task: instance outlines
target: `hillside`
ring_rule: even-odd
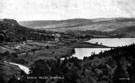
[[[23,21],[19,22],[19,24],[24,26],[36,29],[44,29],[54,31],[59,31],[64,32],[70,30],[78,30],[82,31],[89,30],[106,31],[109,32],[107,31],[112,31],[120,28],[127,27],[132,26],[130,25],[135,25],[135,19],[129,18],[101,18],[97,19],[76,19],[62,20],[58,21],[54,20],[46,21],[45,20],[39,21]]]
[[[103,47],[107,47],[105,46],[96,44],[84,43],[82,42],[93,38],[98,37],[127,37],[130,33],[130,36],[134,35],[135,28],[134,27],[135,25],[132,25],[133,21],[124,19],[124,20],[119,19],[121,20],[117,20],[117,26],[125,26],[121,28],[114,27],[118,29],[112,31],[102,32],[102,27],[100,31],[92,30],[81,31],[79,30],[69,30],[64,33],[60,32],[54,32],[42,30],[33,29],[25,27],[19,25],[17,21],[12,19],[5,19],[0,21],[0,39],[2,43],[0,45],[0,79],[0,83],[31,83],[35,82],[40,83],[124,83],[119,79],[123,78],[127,80],[127,79],[134,82],[128,82],[131,83],[135,83],[134,79],[135,75],[134,73],[135,68],[134,65],[135,59],[134,55],[135,55],[134,49],[135,51],[135,45],[113,48],[112,49],[108,51],[102,52],[99,54],[93,54],[92,56],[86,57],[82,60],[72,56],[75,52],[74,47],[80,47],[78,48],[85,47],[83,48],[90,47],[88,48]],[[31,72],[30,75],[27,75],[23,72],[16,66],[6,63],[4,62],[11,62],[21,64],[30,67]],[[115,21],[110,19],[103,19],[97,20],[97,19],[92,22],[94,23],[95,21],[95,26],[100,24],[103,25],[116,24],[115,19]],[[70,24],[75,24],[80,22],[80,18],[75,20],[68,20],[69,25]],[[82,19],[81,22],[83,24],[88,24],[87,20]],[[29,76],[34,77],[38,77],[33,79],[28,79]],[[45,79],[41,78],[45,76],[50,78]],[[18,80],[17,78],[18,77],[22,80]],[[125,25],[129,25],[126,28]],[[119,24],[122,23],[124,24]],[[68,26],[67,29],[69,28]],[[60,29],[59,27],[58,30]],[[3,42],[2,40],[3,37]]]
[[[0,21],[0,43],[1,41],[12,42],[18,42],[28,40],[50,40],[55,38],[52,38],[52,36],[53,32],[45,31],[41,30],[37,30],[30,28],[25,27],[20,25],[16,20],[12,19],[4,19]]]
[[[108,51],[102,52],[99,54],[93,54],[92,56],[86,57],[85,56],[83,60],[81,60],[75,57],[65,57],[65,59],[63,60],[59,59],[55,60],[48,60],[40,59],[36,61],[30,66],[32,68],[30,68],[32,72],[30,75],[22,75],[22,76],[21,80],[17,80],[13,79],[15,80],[13,83],[17,83],[21,81],[21,83],[33,83],[33,81],[39,83],[47,83],[49,80],[49,83],[135,83],[134,76],[135,78],[135,54],[134,49],[135,51],[135,46],[134,44],[129,46],[119,47],[115,48]],[[52,76],[52,78],[43,79],[44,76],[48,77]],[[36,77],[38,78],[30,79],[26,78],[29,77]],[[3,79],[2,77],[1,79]],[[54,77],[56,78],[53,78]]]
[[[110,34],[121,37],[127,37],[128,38],[129,37],[134,38],[135,36],[135,25],[132,26],[126,27],[125,27],[112,31]]]
[[[8,83],[8,79],[9,80],[13,78],[11,77],[16,75],[17,80],[20,75],[21,70],[20,69],[18,66],[10,65],[12,64],[5,63],[1,61],[0,62],[0,82],[3,83]]]
[[[135,62],[134,64],[135,59],[134,54],[135,54],[134,49],[135,51],[135,46],[133,43],[133,45],[121,47],[118,47],[114,49],[112,49],[108,51],[106,51],[102,53],[102,52],[99,54],[93,54],[93,55],[89,57],[85,57],[83,61],[84,61],[83,67],[85,68],[85,69],[84,73],[85,72],[86,77],[89,76],[89,78],[92,80],[93,79],[97,81],[95,83],[133,83],[135,82],[134,77],[135,77],[134,73],[135,67]],[[89,81],[87,78],[85,79],[88,81]],[[89,75],[90,73],[93,75]],[[92,83],[93,83],[95,82],[91,82]],[[89,74],[87,74],[88,72]],[[88,82],[86,82],[88,83],[90,83]]]
[[[33,31],[32,29],[24,27],[19,25],[17,21],[13,19],[4,19],[0,21],[0,36],[1,40],[0,41],[8,41],[8,42],[12,41],[16,41],[23,40],[23,38],[27,38],[26,37],[29,33]]]
[[[10,19],[4,19],[0,21],[0,36],[1,40],[8,41],[12,41],[29,40],[33,39],[36,40],[54,40],[55,37],[53,36],[56,32],[62,35],[62,37],[68,36],[73,37],[74,34],[74,37],[82,36],[89,37],[101,37],[99,38],[106,37],[135,37],[135,33],[134,35],[135,29],[134,30],[135,24],[135,19],[120,18],[112,19],[105,19],[99,18],[101,19],[95,19],[91,20],[85,19],[73,19],[57,21],[35,21],[17,22],[16,20]],[[43,27],[41,29],[41,27],[39,28],[42,24]],[[36,26],[37,29],[32,29]],[[33,28],[26,28],[29,27],[30,27],[30,26]],[[6,38],[2,38],[4,36]],[[28,26],[26,27],[24,27],[24,26]],[[19,24],[23,24],[21,25]],[[55,32],[52,32],[53,31]]]

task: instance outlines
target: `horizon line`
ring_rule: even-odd
[[[41,19],[42,20],[39,19],[35,20],[37,19],[31,20],[17,20],[13,18],[0,18],[0,20],[7,19],[11,19],[15,20],[19,22],[26,21],[63,21],[70,20],[79,19],[90,20],[103,19],[115,19],[120,18],[131,19],[135,19],[135,17],[114,17],[110,18],[109,16],[109,18],[105,17],[98,17],[100,18],[96,17],[98,18],[75,18],[63,19],[56,20],[55,18],[54,20],[52,19],[48,20],[50,19],[45,20]]]

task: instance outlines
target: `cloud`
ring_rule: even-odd
[[[131,17],[134,17],[135,15],[135,0],[116,0],[117,2],[117,6],[124,11],[130,14]]]
[[[0,0],[0,12],[2,12],[4,8],[4,0]]]
[[[80,18],[98,18],[103,17],[107,18],[116,17],[129,17],[129,13],[128,12],[124,12],[126,11],[118,5],[119,3],[114,0],[3,0],[5,5],[4,9],[0,14],[1,17],[12,18],[19,20],[58,20],[63,19]]]

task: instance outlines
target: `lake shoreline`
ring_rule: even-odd
[[[82,58],[86,56],[91,56],[93,54],[99,54],[101,52],[107,51],[111,49],[113,49],[119,47],[127,46],[132,44],[135,43],[135,38],[99,38],[101,39],[97,38],[94,38],[87,41],[83,42],[78,42],[78,43],[74,45],[75,49],[75,53],[76,54],[72,55],[80,59],[84,59]]]
[[[76,44],[75,43],[73,47],[76,48],[112,48],[104,45],[95,44],[86,42],[85,42],[80,42]]]

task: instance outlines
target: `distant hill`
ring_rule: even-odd
[[[113,35],[118,35],[122,37],[135,37],[135,25],[132,26],[126,27],[125,27],[115,30],[110,33]]]
[[[34,39],[38,40],[40,39],[47,38],[47,35],[50,40],[52,36],[51,35],[56,32],[53,32],[51,31],[66,32],[65,34],[73,34],[77,36],[79,35],[83,35],[97,37],[135,37],[135,19],[127,18],[121,18],[105,19],[101,18],[99,19],[73,19],[57,21],[33,21],[17,22],[16,20],[12,19],[4,19],[0,20],[0,36],[1,40],[10,41],[21,41],[27,39]],[[35,29],[32,29],[34,28],[29,26],[36,26]],[[27,26],[24,25],[28,24],[27,25]],[[27,28],[28,26],[29,28]],[[49,31],[46,31],[47,30]]]
[[[115,30],[120,28],[127,27],[134,25],[135,25],[135,19],[131,18],[100,18],[98,19],[76,19],[60,20],[61,21],[51,20],[47,21],[45,20],[29,21],[20,21],[19,24],[24,26],[36,29],[42,29],[54,31],[62,31],[62,32],[70,30],[78,30],[82,31],[89,30],[106,31],[106,32]]]
[[[23,21],[19,22],[19,24],[24,26],[32,28],[40,29],[43,28],[41,29],[50,28],[58,28],[67,27],[80,26],[83,24],[89,23],[93,22],[91,20],[83,19],[70,19],[68,20],[62,20],[58,21],[54,20],[47,20],[49,21],[44,20],[30,21]]]
[[[33,35],[34,33],[35,32],[39,32],[33,29],[29,28],[19,25],[17,21],[13,19],[4,19],[0,21],[0,42],[3,41],[8,41],[6,42],[15,41],[19,41],[26,40],[26,38],[30,38],[32,33]]]

